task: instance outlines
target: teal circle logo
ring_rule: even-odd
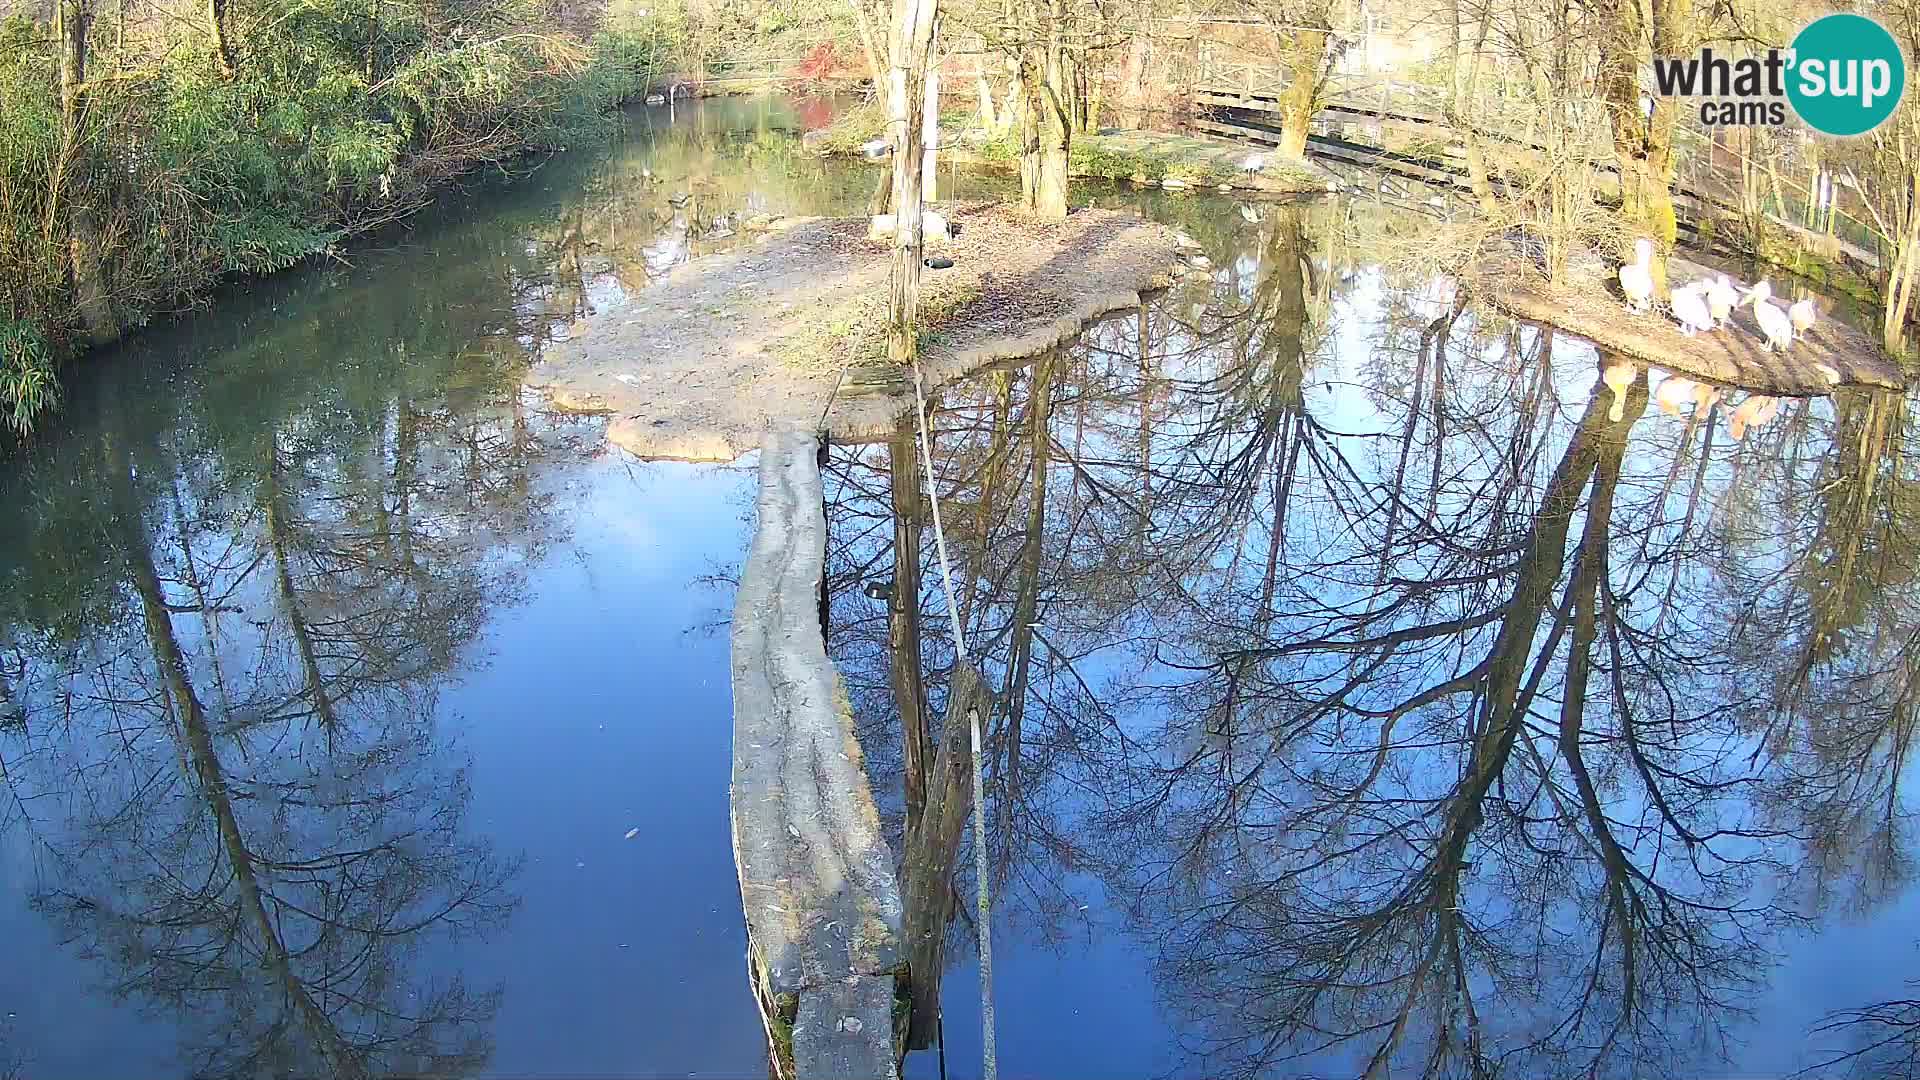
[[[1904,93],[1907,65],[1896,40],[1876,20],[1850,13],[1826,15],[1804,27],[1793,41],[1787,89],[1788,100],[1801,119],[1816,131],[1835,136],[1855,136],[1871,131],[1890,116]]]

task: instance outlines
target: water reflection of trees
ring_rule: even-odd
[[[1304,1058],[1366,1075],[1623,1074],[1719,1053],[1766,980],[1777,944],[1848,898],[1871,904],[1906,879],[1910,837],[1899,781],[1914,734],[1914,462],[1902,439],[1906,405],[1894,397],[1842,397],[1729,444],[1722,424],[1650,411],[1643,379],[1613,422],[1588,348],[1490,320],[1448,296],[1393,294],[1365,352],[1339,343],[1346,297],[1384,283],[1357,279],[1329,297],[1314,286],[1312,220],[1281,209],[1263,220],[1232,269],[1104,324],[1068,350],[950,391],[936,418],[943,499],[972,646],[995,686],[989,797],[1001,905],[1053,928],[1100,882],[1153,944],[1160,987],[1210,1074],[1268,1075]],[[832,637],[879,763],[897,740],[889,672],[913,658],[888,645],[887,620],[854,584],[897,575],[888,456],[858,447],[835,458]],[[936,638],[917,651],[938,700],[947,661]],[[942,602],[923,587],[921,618]]]
[[[323,297],[265,341],[246,336],[187,369],[199,393],[153,395],[137,370],[111,373],[86,405],[99,419],[21,461],[9,502],[28,508],[0,534],[16,568],[0,590],[0,636],[14,723],[0,736],[11,817],[42,869],[34,904],[95,967],[104,988],[174,1022],[185,1066],[196,1076],[472,1075],[487,1063],[498,988],[468,986],[440,943],[497,929],[512,909],[515,865],[469,828],[467,766],[455,736],[440,726],[440,695],[468,662],[489,611],[520,599],[525,568],[556,539],[557,520],[544,466],[581,453],[588,429],[529,416],[518,394],[517,335],[497,333],[521,306],[521,271],[510,254],[468,265],[457,284],[487,283],[456,304],[409,293],[410,333],[383,338],[380,303],[347,320]],[[282,371],[253,372],[247,358],[285,351],[312,366],[264,393]]]

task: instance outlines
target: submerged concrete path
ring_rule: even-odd
[[[772,429],[763,441],[759,467],[758,524],[739,588],[732,625],[734,728],[731,802],[734,847],[749,935],[750,962],[777,1069],[802,1080],[896,1077],[898,1056],[892,1015],[903,907],[843,688],[825,652],[817,605],[825,552],[825,528],[817,437],[797,428]]]

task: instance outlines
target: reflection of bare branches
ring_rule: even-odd
[[[1649,413],[1646,381],[1631,386],[1615,423],[1607,388],[1564,402],[1596,358],[1576,342],[1488,317],[1449,291],[1358,276],[1389,314],[1356,370],[1366,385],[1325,397],[1340,313],[1317,306],[1304,265],[1311,216],[1270,212],[1254,249],[1224,278],[1160,296],[1033,366],[950,388],[935,417],[942,502],[952,507],[970,637],[998,694],[990,750],[998,906],[1042,936],[1058,934],[1099,884],[1153,949],[1158,984],[1200,1072],[1251,1078],[1298,1066],[1354,1075],[1624,1075],[1716,1054],[1762,984],[1775,943],[1818,913],[1775,881],[1823,895],[1829,881],[1897,881],[1909,846],[1898,780],[1916,725],[1912,475],[1892,407],[1842,403],[1833,424],[1803,412],[1736,445],[1714,440],[1711,416],[1679,424]],[[876,453],[841,449],[830,468],[831,576],[851,581],[887,559],[888,466]],[[847,677],[877,780],[897,753],[883,619],[840,586],[831,648]],[[936,636],[919,643],[931,698],[944,693],[947,647]],[[1775,695],[1824,633],[1799,695]]]
[[[1814,1029],[1817,1034],[1843,1034],[1855,1044],[1851,1049],[1805,1070],[1809,1073],[1843,1073],[1872,1080],[1912,1080],[1920,1075],[1920,998],[1880,1002],[1860,1008],[1843,1010],[1827,1015]]]
[[[513,402],[455,410],[382,400],[351,438],[294,423],[269,430],[266,454],[239,454],[214,471],[177,441],[171,452],[139,452],[110,425],[92,453],[67,459],[79,475],[61,486],[105,495],[81,508],[82,534],[102,538],[104,589],[132,600],[93,608],[73,627],[9,627],[36,665],[18,697],[37,721],[23,734],[27,765],[7,780],[33,788],[37,807],[65,809],[67,825],[35,837],[53,872],[33,901],[77,946],[105,957],[113,990],[178,1018],[189,1068],[198,1076],[468,1074],[485,1066],[499,992],[469,988],[450,970],[434,971],[428,943],[499,927],[516,903],[507,890],[516,867],[466,831],[466,765],[436,725],[438,693],[476,637],[489,606],[517,599],[520,567],[550,540],[549,499],[528,477],[548,456],[571,448],[531,426]]]

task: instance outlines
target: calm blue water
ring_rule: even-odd
[[[1356,1076],[1377,1053],[1389,1076],[1784,1075],[1860,1045],[1865,1029],[1812,1033],[1827,1013],[1909,996],[1920,901],[1910,886],[1917,477],[1904,400],[1853,395],[1802,407],[1733,443],[1726,417],[1666,416],[1633,396],[1613,423],[1591,348],[1503,322],[1396,264],[1414,232],[1377,207],[1244,207],[1223,198],[1094,191],[1189,230],[1215,269],[1100,324],[1054,356],[974,377],[940,395],[935,460],[972,645],[999,694],[989,765],[1000,1071],[1007,1077]],[[750,524],[752,468],[639,463],[605,446],[597,420],[549,416],[518,382],[542,345],[675,263],[726,247],[725,214],[855,211],[872,176],[801,154],[796,133],[832,107],[735,101],[632,116],[624,141],[555,160],[516,186],[476,191],[338,264],[243,288],[91,365],[58,423],[0,477],[0,765],[0,1076],[763,1076],[728,829],[730,713],[725,619]],[[895,577],[886,445],[835,446],[828,468],[830,647],[848,682],[880,799],[899,842],[899,725],[889,686],[886,612],[860,586]],[[947,1076],[979,1076],[978,973],[962,920],[944,980]],[[950,652],[927,542],[919,654],[938,707]],[[1568,659],[1592,626],[1585,691]],[[665,197],[682,177],[701,199],[676,213]],[[906,1076],[939,1076],[938,1055],[918,1053]],[[992,192],[1004,179],[959,178],[953,191]]]

